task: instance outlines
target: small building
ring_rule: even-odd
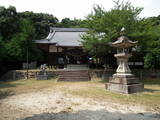
[[[72,64],[86,64],[87,62],[87,53],[86,53],[83,51],[81,41],[82,41],[81,36],[88,30],[85,28],[50,28],[50,31],[48,35],[45,39],[40,40],[36,40],[38,47],[44,51],[46,55],[46,58],[44,62],[51,66],[54,65],[65,64],[63,65]]]

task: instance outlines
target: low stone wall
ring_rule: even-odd
[[[108,70],[104,72],[104,70],[91,69],[90,71],[89,69],[89,74],[91,78],[102,78],[104,80],[109,79],[107,78],[111,77],[114,72],[114,70]],[[27,77],[27,71],[25,70],[16,70],[14,71],[13,72],[12,79],[15,80],[22,79],[26,79]],[[48,73],[48,74],[50,78],[54,77],[59,75],[60,71],[60,70],[51,70],[46,72]],[[28,73],[28,78],[36,78],[37,73],[39,72],[38,70],[36,71],[29,70]]]
[[[5,74],[1,77],[0,76],[0,80],[4,81],[11,80],[15,80],[26,79],[27,77],[27,70],[14,70],[10,71]],[[39,71],[40,70],[28,70],[28,76],[29,80],[31,78],[36,78],[37,74]],[[53,77],[58,75],[58,72],[53,70],[48,70],[50,71],[47,71],[49,75],[49,77]]]
[[[90,69],[89,72],[91,78],[99,78],[103,80],[108,81],[111,76],[115,73],[115,70],[111,69],[109,69],[105,71],[101,69],[100,70],[98,69]],[[25,70],[13,70],[11,71],[10,71],[1,77],[0,80],[13,80],[26,79],[27,77],[27,71]],[[135,76],[141,80],[146,78],[150,78],[152,77],[152,73],[151,70],[144,70],[136,69],[131,71],[133,72],[131,73],[135,74]],[[58,76],[60,72],[60,70],[49,70],[47,71],[50,78],[53,77]],[[36,78],[36,76],[39,71],[40,70],[29,70],[28,73],[28,78]],[[160,70],[156,70],[158,71],[155,73],[157,78],[160,78]]]
[[[36,78],[37,74],[39,71],[38,70],[36,71],[29,70],[28,72],[25,70],[15,70],[13,74],[13,80],[24,79],[26,79],[27,78],[27,74],[28,74],[28,79],[32,78]],[[57,71],[47,71],[48,75],[50,78],[58,75]]]
[[[111,76],[115,73],[115,70],[113,69],[109,69],[105,71],[102,69],[91,69],[90,68],[89,73],[92,79],[93,78],[99,78],[105,81],[108,81]]]
[[[14,70],[10,71],[4,75],[2,76],[0,80],[4,80],[2,81],[9,80],[15,80],[26,79],[27,77],[27,70]],[[89,74],[91,78],[95,77],[97,78],[101,78],[103,73],[103,70],[89,70]],[[60,71],[61,70],[48,70],[47,72],[50,78],[54,77],[59,75]],[[40,70],[28,70],[28,79],[32,78],[36,78],[36,76],[39,71]],[[107,75],[108,77],[108,72]]]

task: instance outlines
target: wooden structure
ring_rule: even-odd
[[[48,65],[59,65],[76,64],[86,64],[87,62],[87,54],[84,52],[83,51],[81,41],[82,41],[81,36],[88,30],[85,28],[50,28],[50,31],[48,36],[44,39],[40,40],[36,40],[38,47],[44,51],[46,55],[46,59],[44,62]]]

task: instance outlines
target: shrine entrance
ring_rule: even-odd
[[[82,49],[76,48],[71,48],[73,49],[69,49],[64,52],[66,53],[65,56],[66,54],[67,64],[87,64],[87,56],[83,51]]]

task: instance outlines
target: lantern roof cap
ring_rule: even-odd
[[[129,39],[126,34],[124,26],[121,30],[121,34],[120,32],[121,35],[118,39],[118,40],[112,43],[111,42],[111,46],[119,48],[127,48],[137,45],[138,41],[133,41],[129,40]]]

